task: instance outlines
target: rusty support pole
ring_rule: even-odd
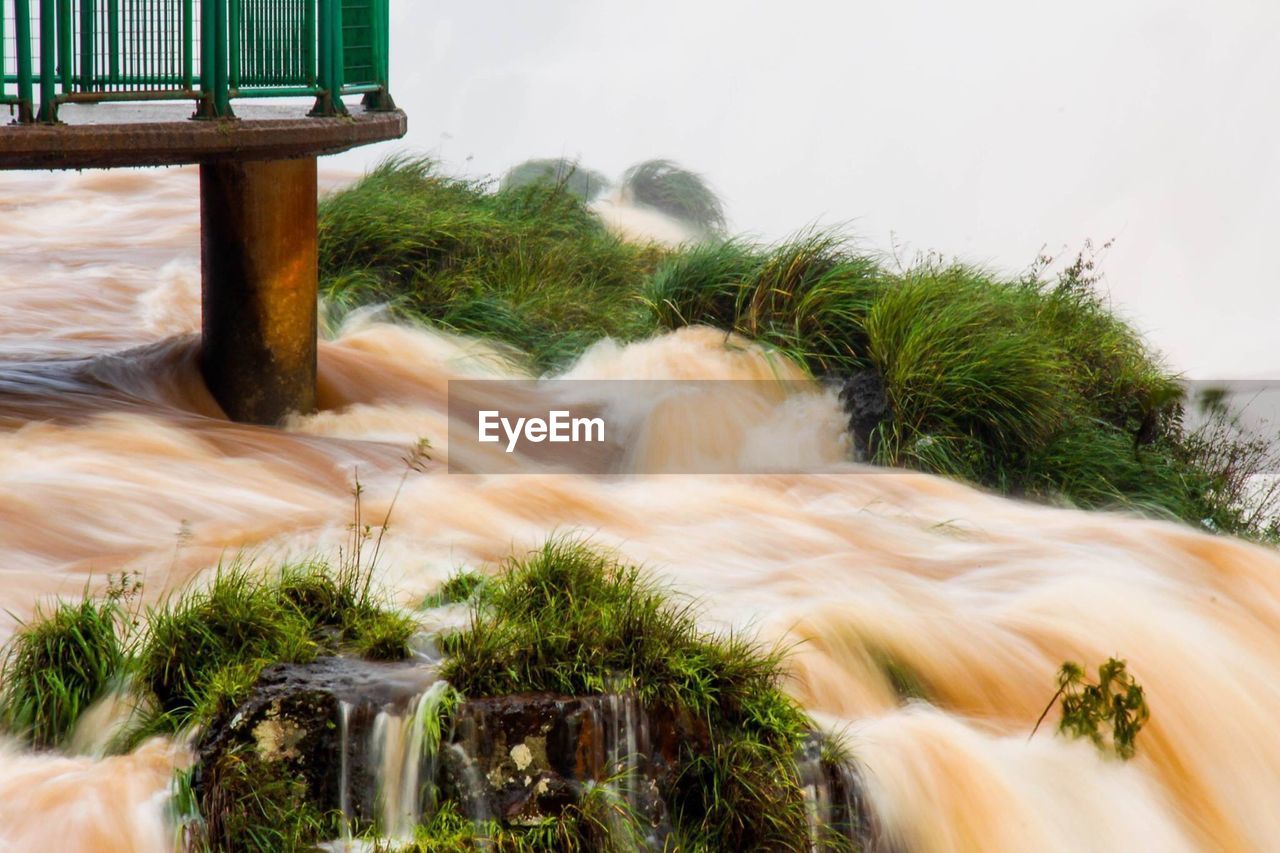
[[[315,157],[292,160],[212,162],[201,166],[203,309],[202,371],[213,396],[232,420],[258,424],[278,424],[288,413],[312,413],[316,404],[317,306],[317,163]]]

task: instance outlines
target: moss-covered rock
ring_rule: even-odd
[[[191,783],[209,830],[209,840],[216,849],[236,849],[246,841],[241,836],[265,789],[273,783],[285,800],[279,820],[291,821],[290,813],[308,821],[318,834],[341,830],[344,811],[356,827],[373,825],[377,814],[378,757],[368,747],[378,715],[385,711],[404,714],[434,679],[433,668],[417,663],[381,663],[329,656],[306,664],[280,664],[266,668],[244,702],[217,715],[197,743],[197,765]]]

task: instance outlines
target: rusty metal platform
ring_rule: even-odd
[[[401,110],[371,111],[353,106],[350,115],[327,118],[307,116],[310,104],[236,103],[236,120],[191,120],[192,106],[189,102],[149,103],[65,104],[59,111],[60,124],[0,125],[0,170],[29,169],[79,169],[212,163],[227,160],[277,160],[337,153],[358,146],[401,138],[407,131],[407,118]]]

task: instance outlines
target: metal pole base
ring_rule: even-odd
[[[211,393],[232,420],[251,424],[278,425],[289,413],[312,413],[316,407],[317,337],[317,166],[315,157],[292,160],[215,162],[201,165],[203,308],[201,368]]]

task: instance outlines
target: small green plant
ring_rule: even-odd
[[[338,813],[324,813],[309,804],[306,779],[285,771],[282,762],[265,761],[249,750],[224,752],[213,765],[203,767],[201,772],[208,774],[207,789],[217,792],[214,801],[205,803],[201,837],[194,846],[216,851],[251,851],[261,853],[315,849],[318,844],[338,837],[342,827],[342,816]]]
[[[1033,729],[1032,736],[1056,703],[1061,701],[1062,715],[1059,725],[1059,732],[1075,738],[1086,737],[1094,743],[1100,751],[1113,753],[1121,759],[1128,760],[1134,756],[1136,738],[1150,716],[1143,689],[1128,671],[1126,661],[1110,658],[1098,667],[1098,680],[1090,682],[1083,667],[1075,662],[1065,662],[1057,674],[1058,689]]]
[[[59,602],[50,610],[38,610],[32,620],[20,626],[7,648],[0,677],[0,720],[5,730],[39,748],[57,747],[71,734],[81,714],[123,679],[129,653],[124,638],[130,619],[124,604],[137,590],[123,575],[118,584],[114,580],[104,599],[94,599],[87,592],[79,603]]]
[[[448,577],[435,592],[425,597],[421,605],[422,609],[428,609],[467,602],[478,593],[485,582],[485,577],[479,573],[467,570],[459,570]]]

